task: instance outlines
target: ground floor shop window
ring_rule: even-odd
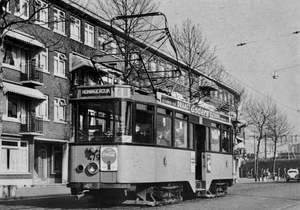
[[[28,172],[28,143],[23,141],[3,140],[1,141],[0,150],[0,172],[18,172],[16,173],[23,172]]]

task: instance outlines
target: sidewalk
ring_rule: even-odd
[[[21,187],[16,189],[15,196],[8,197],[2,196],[4,197],[0,197],[0,202],[3,201],[19,199],[26,199],[39,197],[55,197],[60,196],[71,195],[71,193],[70,188],[68,188],[64,185],[39,185],[41,186],[25,187]]]
[[[262,180],[262,178],[261,178],[256,181],[255,180],[254,178],[239,178],[237,181],[237,183],[247,183],[262,182],[284,182],[285,180],[285,178],[280,178],[280,180],[274,179],[276,180],[270,179],[266,179]]]

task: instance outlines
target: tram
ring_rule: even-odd
[[[93,201],[102,202],[116,202],[132,204],[159,205],[157,204],[178,202],[184,199],[189,199],[199,195],[217,195],[226,194],[227,187],[233,185],[233,143],[231,118],[223,113],[196,104],[191,104],[179,98],[158,91],[156,97],[138,93],[129,85],[110,84],[112,85],[84,86],[78,86],[70,100],[72,107],[72,116],[74,124],[74,142],[69,143],[69,172],[67,185],[78,199],[85,195],[90,195]]]

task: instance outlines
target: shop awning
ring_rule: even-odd
[[[32,110],[33,109],[45,100],[44,94],[38,90],[31,88],[10,83],[6,82],[3,82],[4,86],[3,90],[5,95],[8,91],[9,92],[27,97],[28,97],[31,105]]]
[[[7,36],[13,39],[21,41],[27,43],[25,44],[36,46],[40,48],[45,48],[44,44],[43,44],[37,40],[36,39],[35,37],[31,36],[16,30],[9,30],[5,32]]]
[[[86,67],[93,69],[95,69],[94,65],[92,64],[91,60],[88,59],[80,56],[79,55],[75,55],[73,54],[71,58],[72,63],[71,66],[71,71],[81,68]],[[102,73],[106,74],[108,73],[107,68],[99,64],[96,67],[98,71],[102,72]]]
[[[89,59],[81,57],[81,56],[76,55],[72,55],[71,60],[72,64],[71,65],[71,71],[84,67],[94,68],[93,64],[92,63]]]

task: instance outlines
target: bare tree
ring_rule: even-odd
[[[287,119],[287,116],[282,113],[276,105],[277,104],[274,104],[271,111],[271,115],[267,120],[266,127],[267,125],[268,134],[274,144],[273,159],[273,166],[272,173],[275,174],[276,152],[277,154],[277,144],[280,136],[287,135],[288,135],[292,128]]]
[[[257,142],[255,158],[256,156],[254,171],[255,169],[255,180],[257,180],[258,174],[258,161],[260,145],[262,139],[264,139],[265,133],[265,129],[267,128],[267,124],[268,120],[272,117],[273,113],[273,105],[269,99],[265,100],[261,99],[250,99],[250,100],[246,107],[245,106],[245,111],[247,115],[248,123],[249,124],[253,126],[257,135],[256,137],[255,135]]]
[[[189,98],[192,103],[196,103],[203,97],[209,94],[207,87],[205,90],[201,87],[208,86],[208,80],[202,77],[200,77],[191,72],[193,70],[197,70],[208,75],[215,71],[220,71],[211,64],[216,58],[214,53],[214,49],[210,49],[210,44],[204,36],[202,32],[199,24],[195,25],[191,22],[192,21],[188,19],[184,21],[180,27],[177,25],[173,28],[172,33],[176,47],[178,50],[178,55],[180,60],[182,60],[188,69],[187,75],[188,80],[188,84]]]
[[[240,132],[241,132],[242,128],[248,126],[246,122],[246,115],[245,110],[247,98],[248,96],[246,91],[245,88],[240,85],[239,85],[234,89],[238,90],[238,91],[240,95],[234,99],[233,105],[233,109],[234,115],[233,119],[232,119],[234,123],[233,124],[233,135],[235,139]],[[240,124],[243,122],[245,122],[244,124]]]

